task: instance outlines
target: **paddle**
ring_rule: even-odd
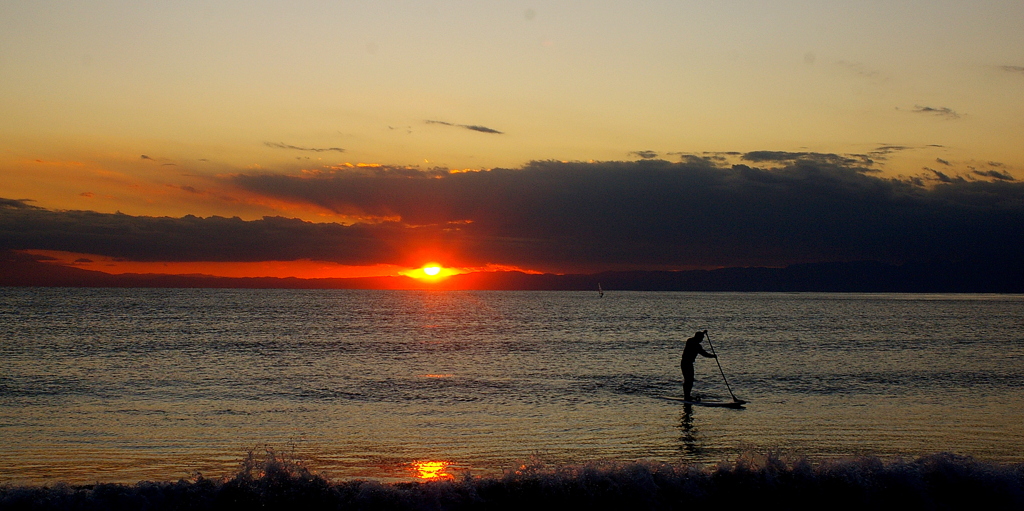
[[[744,404],[747,402],[737,398],[732,391],[718,358],[717,353],[716,353],[707,330],[704,330],[704,335],[707,340],[710,347],[713,355],[715,355],[715,359],[721,374],[729,392],[733,399],[734,403]]]

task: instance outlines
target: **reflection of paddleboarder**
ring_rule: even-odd
[[[686,341],[681,360],[681,368],[684,379],[684,398],[690,401],[694,378],[694,363],[698,354],[708,358],[717,358],[716,355],[706,352],[701,345],[706,331],[697,331],[695,335]]]

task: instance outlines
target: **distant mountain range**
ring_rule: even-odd
[[[530,274],[519,272],[485,272],[456,275],[437,282],[428,282],[407,277],[380,277],[311,279],[266,277],[236,278],[200,275],[130,274],[116,275],[40,262],[35,256],[0,250],[0,286],[85,287],[244,288],[325,289],[412,289],[493,290],[597,290],[600,283],[603,290],[824,292],[1024,293],[1024,263],[1007,260],[919,263],[893,265],[876,262],[834,262],[801,264],[780,268],[757,267],[683,271],[611,271],[594,274]]]

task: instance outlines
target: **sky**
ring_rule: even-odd
[[[804,262],[870,260],[889,262],[982,259],[1020,250],[1024,222],[1024,3],[1019,1],[927,2],[820,1],[458,2],[454,1],[62,2],[4,0],[0,25],[0,249],[22,251],[51,262],[110,272],[204,273],[231,276],[332,277],[403,274],[432,262],[459,271],[514,269],[555,273],[786,265]]]

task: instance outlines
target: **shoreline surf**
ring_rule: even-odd
[[[253,507],[319,509],[520,509],[524,506],[601,509],[690,509],[703,505],[734,508],[774,504],[790,509],[973,509],[1019,509],[1024,503],[1024,464],[990,463],[948,453],[939,453],[908,460],[884,460],[870,456],[840,458],[815,462],[771,454],[746,454],[732,462],[712,466],[647,462],[594,462],[578,465],[550,466],[538,462],[523,464],[499,477],[439,477],[419,483],[385,483],[363,479],[335,481],[306,469],[302,463],[269,453],[259,459],[250,455],[232,478],[209,479],[199,475],[175,482],[103,483],[83,485],[0,486],[0,509],[248,509]]]

